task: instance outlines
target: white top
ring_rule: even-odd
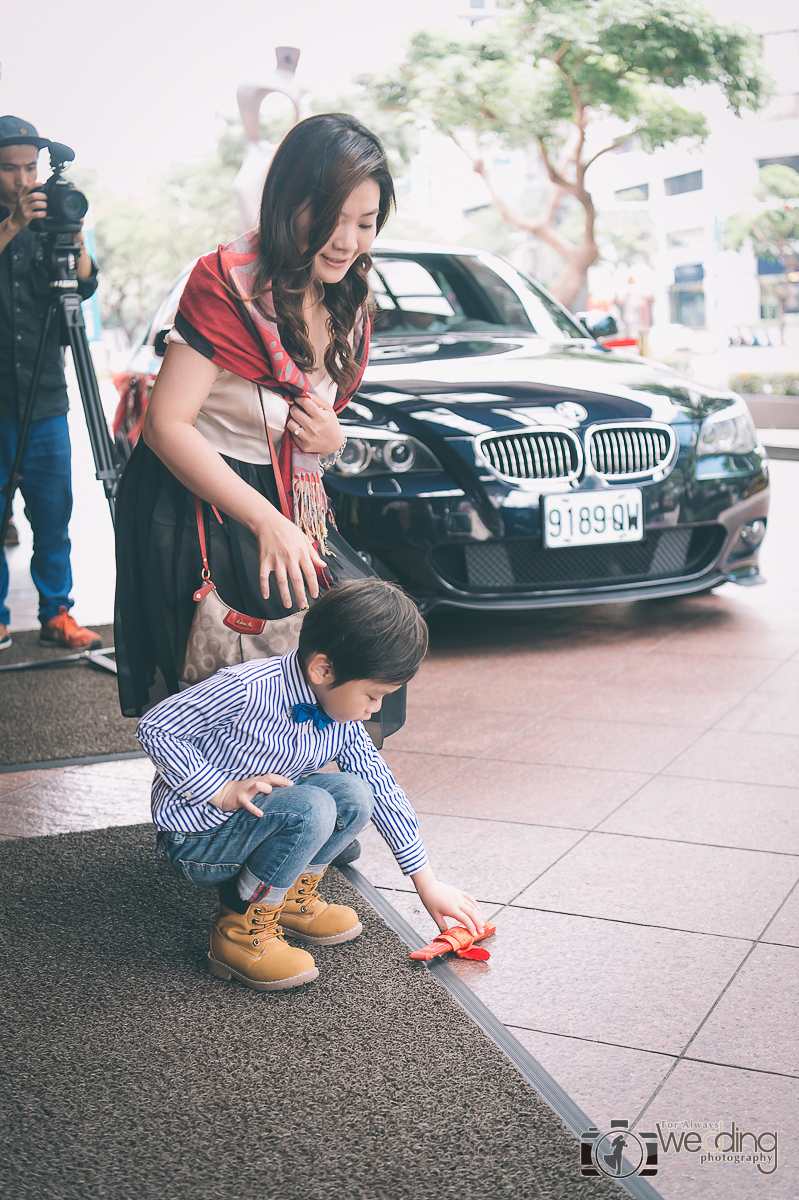
[[[264,428],[264,416],[277,453],[279,450],[287,419],[289,406],[284,398],[275,392],[262,387],[260,397],[257,385],[225,369],[219,369],[217,377],[193,424],[220,454],[251,464],[269,464],[271,459]],[[332,408],[337,394],[337,384],[327,375],[313,387],[315,397]],[[185,340],[173,327],[166,341],[186,345]]]

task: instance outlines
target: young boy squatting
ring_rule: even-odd
[[[311,982],[319,974],[310,952],[286,944],[283,933],[311,946],[341,943],[357,937],[363,928],[354,909],[322,901],[317,888],[328,865],[372,819],[439,929],[446,929],[447,917],[479,936],[485,925],[473,896],[438,881],[427,861],[415,812],[361,724],[379,710],[383,697],[414,677],[427,650],[427,629],[412,601],[399,588],[382,580],[368,579],[341,585],[321,597],[305,616],[298,650],[283,657],[253,661],[221,670],[208,680],[159,703],[139,722],[137,737],[156,767],[151,803],[159,850],[182,875],[198,885],[219,887],[220,914],[211,932],[209,962],[212,973],[259,990],[278,990]],[[339,773],[319,772],[330,761],[338,763]]]

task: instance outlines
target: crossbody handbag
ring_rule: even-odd
[[[297,648],[305,609],[271,621],[242,614],[225,603],[211,579],[201,501],[195,494],[195,510],[202,562],[202,585],[192,594],[197,606],[192,620],[180,682],[190,685],[200,682],[222,667],[256,659],[281,656]],[[289,517],[289,507],[279,470],[275,468],[275,477],[283,515]],[[265,421],[266,432],[273,464],[276,468],[277,460],[269,431]]]

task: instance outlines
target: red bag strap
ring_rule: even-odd
[[[198,533],[203,565],[202,576],[204,582],[210,581],[210,572],[207,554],[207,550],[202,508],[202,503],[199,497],[195,493],[195,509]]]

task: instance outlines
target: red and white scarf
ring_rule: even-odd
[[[186,342],[220,367],[286,397],[287,402],[314,393],[314,389],[281,344],[270,290],[262,296],[257,307],[251,300],[258,255],[258,233],[254,230],[198,260],[192,271],[181,298],[175,322],[176,329]],[[326,548],[326,500],[318,454],[302,452],[286,429],[274,469],[280,473],[295,522],[323,552]],[[358,376],[346,393],[338,395],[333,406],[337,413],[342,411],[360,384],[368,360],[370,321],[359,314],[353,333]]]

